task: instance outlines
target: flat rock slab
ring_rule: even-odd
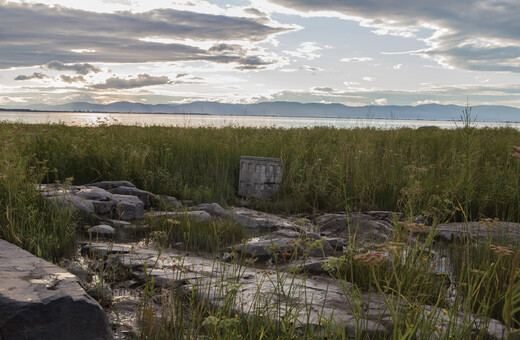
[[[440,225],[433,229],[437,232],[435,238],[445,242],[451,242],[457,239],[466,238],[477,241],[484,241],[491,240],[496,242],[505,241],[512,242],[518,240],[520,237],[520,224],[518,223],[497,221],[481,221],[477,222],[471,222],[465,223],[461,222],[457,222]],[[426,235],[431,232],[431,230],[424,230],[420,232],[424,235]]]
[[[370,338],[388,337],[394,325],[394,317],[388,309],[388,303],[405,312],[408,306],[392,297],[375,292],[360,292],[352,283],[327,277],[307,276],[222,262],[199,256],[187,255],[180,252],[165,250],[160,253],[152,249],[138,248],[114,244],[100,243],[89,244],[90,253],[106,253],[108,248],[118,259],[119,263],[133,273],[140,280],[153,278],[156,286],[168,288],[175,287],[189,296],[194,297],[210,309],[219,310],[231,305],[235,306],[233,312],[244,317],[256,315],[271,318],[274,323],[290,313],[293,321],[298,325],[304,326],[308,324],[319,325],[325,320],[333,320],[336,329],[342,329],[350,337],[360,336]],[[433,339],[443,338],[443,330],[459,326],[464,327],[471,323],[471,332],[477,334],[482,331],[491,339],[505,339],[506,327],[496,320],[460,314],[451,315],[445,313],[442,309],[431,306],[424,306],[422,317],[432,325],[432,333],[425,337]]]
[[[152,212],[148,212],[144,215],[147,217],[158,217],[162,216],[172,218],[190,218],[196,221],[207,221],[211,219],[211,215],[205,211],[196,211],[178,212],[172,211],[174,212],[160,211],[156,211]]]
[[[28,252],[3,240],[0,240],[0,338],[4,340],[21,339],[48,340],[59,339],[113,339],[106,314],[98,303],[86,293],[80,284],[76,276],[48,262],[36,257]]]

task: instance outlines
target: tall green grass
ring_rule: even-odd
[[[74,251],[76,234],[75,228],[76,220],[71,211],[54,209],[47,205],[34,186],[41,182],[48,170],[40,163],[32,161],[29,165],[29,158],[20,152],[20,147],[24,147],[28,134],[35,130],[22,126],[0,124],[0,138],[2,142],[0,146],[0,237],[31,252],[40,257],[50,260],[56,260],[65,255],[69,255]]]
[[[30,165],[43,163],[51,170],[45,180],[50,182],[72,177],[77,185],[102,180],[129,180],[139,187],[160,194],[167,194],[200,202],[236,203],[240,155],[279,157],[285,162],[283,184],[279,195],[271,202],[254,202],[257,208],[287,213],[347,210],[398,210],[410,215],[422,214],[430,218],[444,221],[449,219],[464,220],[460,207],[468,214],[468,218],[491,217],[514,221],[519,220],[520,186],[518,174],[519,166],[510,156],[510,147],[520,142],[520,132],[511,128],[491,129],[477,129],[466,127],[453,130],[433,129],[412,129],[380,130],[365,128],[343,130],[331,128],[289,129],[228,127],[220,129],[212,128],[137,127],[115,126],[91,127],[52,126],[31,126],[22,151]],[[4,125],[4,129],[14,128],[14,125]]]

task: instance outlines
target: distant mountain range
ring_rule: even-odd
[[[56,111],[79,111],[129,113],[203,114],[214,115],[242,115],[265,116],[349,118],[376,118],[399,119],[446,120],[460,120],[464,106],[429,104],[414,106],[366,106],[356,107],[339,104],[284,102],[264,102],[253,104],[230,104],[202,101],[184,104],[159,104],[155,105],[129,102],[118,102],[105,105],[85,102],[75,102],[67,104],[53,106],[40,104],[24,107],[33,110]],[[479,121],[520,121],[520,108],[492,105],[472,106],[471,117]]]

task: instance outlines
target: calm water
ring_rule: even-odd
[[[149,126],[153,125],[189,127],[223,127],[227,126],[291,128],[325,126],[340,128],[371,127],[383,129],[388,129],[404,127],[416,128],[424,126],[436,126],[442,128],[454,128],[463,125],[459,122],[450,121],[416,120],[365,119],[341,118],[323,118],[289,117],[241,116],[215,115],[173,114],[143,114],[60,112],[36,112],[0,111],[0,121],[15,122],[30,124],[44,124],[61,123],[67,125],[81,126],[114,125],[126,125]],[[512,127],[520,130],[520,123],[478,122],[473,123],[478,127]]]

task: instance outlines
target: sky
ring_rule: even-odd
[[[35,104],[55,105],[78,101],[106,104],[120,100],[153,104],[184,103],[196,101],[216,101],[226,103],[252,103],[268,101],[339,103],[351,106],[378,105],[417,105],[431,103],[466,105],[506,105],[520,108],[520,4],[517,0],[290,0],[68,0],[12,1],[0,0],[0,107],[23,107]]]

